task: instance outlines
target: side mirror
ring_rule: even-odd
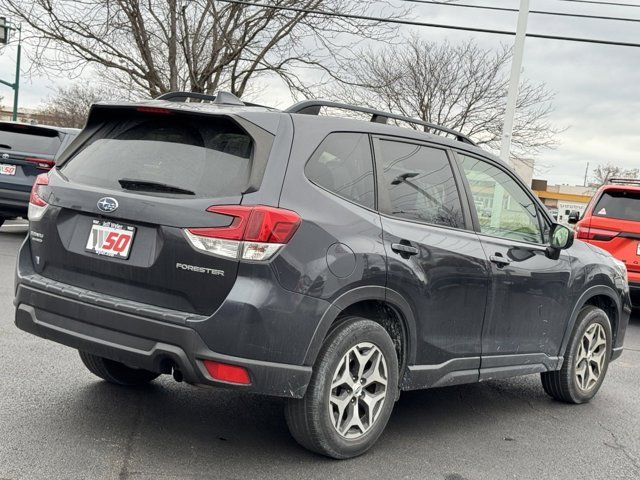
[[[568,228],[560,224],[554,224],[551,229],[550,234],[550,244],[547,248],[546,252],[548,257],[555,260],[559,258],[561,250],[570,248],[573,244],[574,240],[574,233]]]
[[[580,215],[578,211],[571,211],[569,214],[567,221],[570,224],[575,224],[579,221]]]

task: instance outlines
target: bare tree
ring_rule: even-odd
[[[74,84],[68,87],[61,87],[57,88],[53,96],[49,97],[38,113],[47,116],[47,123],[59,126],[68,127],[83,128],[91,105],[102,100],[109,100],[113,95],[104,89],[96,88],[88,85],[80,84]]]
[[[477,143],[495,151],[499,151],[507,96],[511,50],[504,46],[497,50],[484,50],[472,40],[460,45],[452,45],[446,42],[428,42],[413,36],[405,43],[380,50],[366,50],[350,65],[351,79],[350,83],[337,83],[322,94],[350,103],[380,108],[458,130],[474,139]],[[551,125],[548,118],[552,108],[551,102],[554,95],[542,84],[534,85],[525,80],[521,85],[512,140],[514,157],[527,162],[544,147],[554,147],[557,130]]]
[[[181,90],[210,93],[222,88],[241,96],[246,93],[251,81],[265,74],[277,74],[294,91],[307,91],[299,75],[307,69],[316,69],[330,76],[337,62],[341,61],[354,45],[369,39],[388,38],[395,27],[379,22],[312,14],[303,10],[319,10],[328,12],[361,15],[375,11],[389,18],[404,15],[407,10],[391,9],[386,0],[277,0],[269,2],[274,8],[248,5],[231,1],[198,0],[84,0],[0,0],[0,10],[27,26],[24,41],[31,44],[29,51],[35,64],[50,71],[76,73],[89,66],[97,67],[105,81],[155,97],[168,91]]]
[[[607,183],[612,178],[624,178],[637,179],[640,175],[640,169],[636,168],[632,169],[624,169],[623,167],[612,165],[614,164],[602,164],[597,166],[593,172],[590,185],[594,187],[599,187]]]

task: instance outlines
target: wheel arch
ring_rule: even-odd
[[[622,305],[618,296],[613,288],[603,285],[589,287],[578,299],[575,303],[565,330],[559,353],[560,358],[564,356],[578,316],[583,307],[590,305],[603,309],[609,317],[611,324],[613,338],[611,343],[615,345],[619,321],[622,314]]]
[[[413,312],[408,302],[398,293],[393,290],[380,286],[364,286],[355,288],[344,293],[337,298],[324,313],[318,325],[305,355],[305,365],[313,365],[325,339],[330,332],[339,325],[342,319],[352,315],[371,319],[378,322],[385,328],[392,338],[399,354],[400,378],[408,365],[412,365],[415,361],[416,341],[416,327]]]

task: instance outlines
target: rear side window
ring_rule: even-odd
[[[390,197],[391,211],[385,212],[395,216],[432,224],[456,228],[464,228],[464,223],[459,195],[447,155],[444,150],[404,142],[381,140],[380,145],[383,169],[383,180]]]
[[[0,123],[0,150],[8,150],[30,154],[53,155],[58,151],[62,141],[63,134],[55,130],[47,128],[35,127],[29,125],[13,124],[4,124]]]
[[[593,210],[593,214],[596,216],[606,217],[625,220],[640,221],[640,192],[636,192],[621,190],[609,190],[604,192]]]
[[[78,183],[117,190],[123,189],[120,180],[134,180],[168,185],[194,193],[196,197],[204,198],[239,195],[248,187],[252,165],[253,142],[251,137],[230,119],[224,118],[184,115],[156,115],[106,122],[80,151],[62,166],[62,171],[67,178]]]
[[[309,180],[329,191],[363,206],[374,209],[375,203],[373,164],[368,134],[348,133],[331,133],[319,146],[305,167],[305,173]]]

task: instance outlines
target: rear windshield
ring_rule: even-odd
[[[603,192],[602,196],[594,208],[593,214],[597,216],[636,221],[640,221],[640,192],[636,192],[620,190],[611,190]]]
[[[162,184],[192,192],[198,197],[214,197],[239,195],[248,187],[252,164],[253,143],[251,137],[230,119],[182,115],[156,115],[106,122],[80,151],[62,166],[62,172],[70,180],[78,183],[118,190],[123,189],[120,180],[132,180]],[[154,191],[154,195],[172,195]]]
[[[0,149],[5,150],[10,150],[23,153],[46,155],[54,155],[58,150],[61,144],[62,136],[58,131],[50,129],[17,124],[4,124],[0,123]]]

